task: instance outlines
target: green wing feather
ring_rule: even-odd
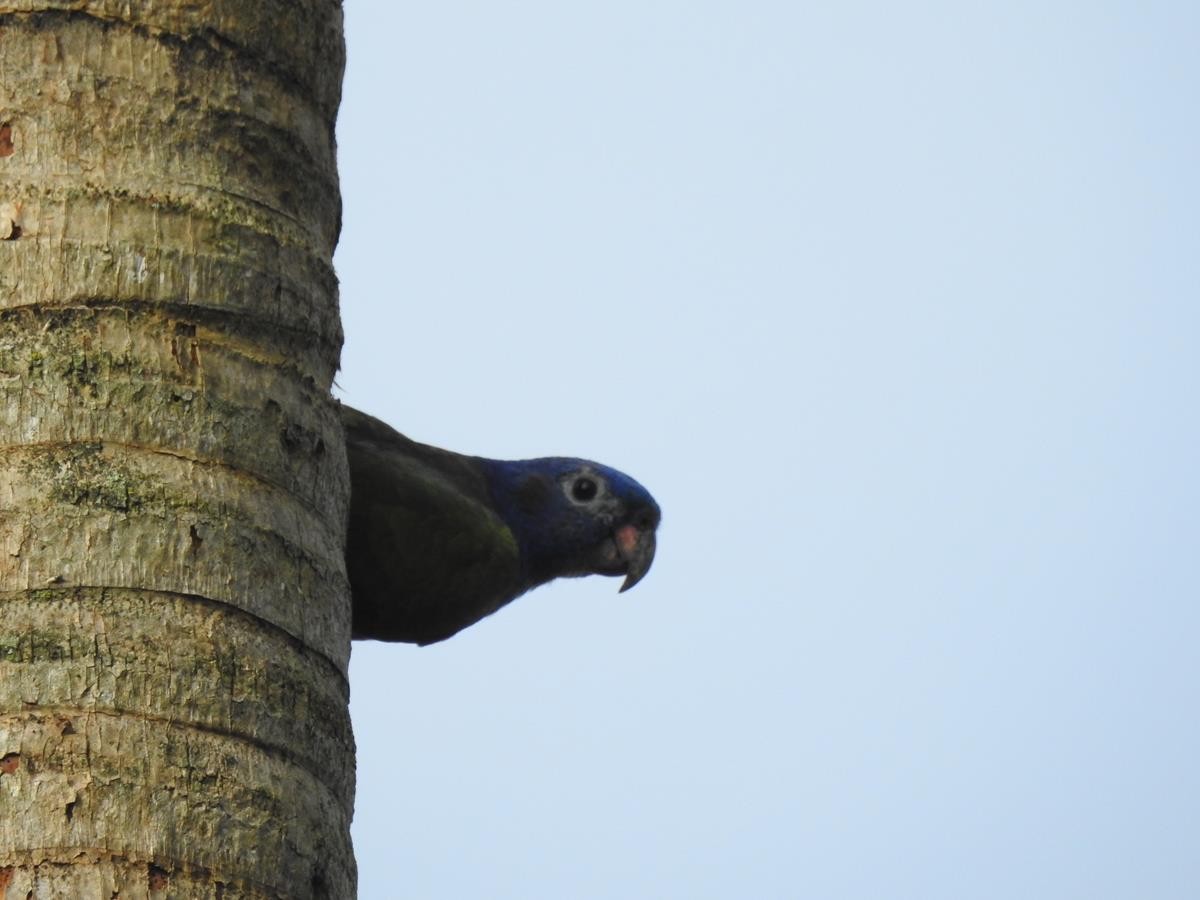
[[[514,535],[492,509],[487,487],[476,460],[412,441],[375,419],[346,406],[342,407],[353,486],[347,550],[347,568],[353,592],[355,636],[426,644],[443,639],[503,606],[521,592],[519,554]]]

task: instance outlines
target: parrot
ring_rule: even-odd
[[[624,576],[621,593],[643,580],[654,558],[661,511],[650,493],[634,479],[610,467],[583,459],[556,457],[509,461],[464,455],[413,441],[374,417],[342,404],[351,487],[345,560],[352,598],[352,638],[426,645],[446,640],[532,589],[558,578],[591,575]]]

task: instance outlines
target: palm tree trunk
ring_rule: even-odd
[[[340,4],[334,0],[256,0],[198,3],[181,0],[0,1],[0,897],[351,897],[356,879],[349,838],[354,772],[346,677],[350,624],[342,545],[348,486],[340,427],[329,392],[341,341],[331,257],[340,219],[332,133],[343,63]]]

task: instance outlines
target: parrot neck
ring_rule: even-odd
[[[558,563],[566,550],[558,512],[562,502],[556,478],[548,468],[549,460],[528,460],[508,461],[480,459],[496,512],[509,528],[519,547],[523,583],[526,589],[545,583],[560,575]]]

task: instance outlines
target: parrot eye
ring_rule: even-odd
[[[576,479],[572,485],[571,490],[571,496],[577,501],[582,502],[586,502],[594,499],[598,492],[598,487],[596,482],[591,478],[584,476]]]

